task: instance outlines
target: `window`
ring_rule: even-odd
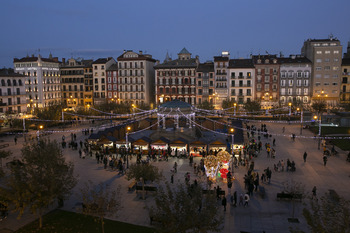
[[[325,51],[325,54],[330,54],[330,51]]]
[[[292,88],[288,88],[288,95],[292,95],[292,91],[293,93],[292,89],[293,90]]]
[[[316,51],[316,54],[322,54],[322,51]]]
[[[335,49],[334,54],[339,54],[339,52],[340,51],[336,50]]]
[[[321,71],[322,69],[322,67],[316,67],[316,71]]]
[[[330,62],[330,59],[329,58],[325,58],[325,62]]]
[[[333,82],[332,84],[333,86],[337,86],[339,84],[337,82]]]
[[[285,86],[285,84],[286,80],[281,80],[281,86]]]
[[[304,80],[304,86],[308,86],[309,85],[309,81],[308,80]]]
[[[323,76],[321,74],[317,74],[316,73],[315,78],[321,78]]]
[[[322,59],[316,59],[317,64],[318,63],[321,63],[322,61]]]
[[[333,67],[334,72],[335,71],[339,70],[339,67]]]
[[[325,66],[324,69],[326,70],[330,70],[330,66]]]
[[[324,83],[325,86],[329,86],[329,83],[327,82]]]
[[[269,91],[269,84],[265,84],[264,86],[264,90],[267,91]]]
[[[316,86],[320,86],[322,84],[320,82],[316,82],[315,85]]]

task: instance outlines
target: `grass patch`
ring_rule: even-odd
[[[39,223],[38,219],[14,232],[19,233],[94,233],[98,233],[102,232],[100,222],[96,222],[94,217],[72,212],[60,210],[55,210],[43,216],[43,228],[38,230]],[[137,232],[153,233],[154,229],[153,228],[135,225],[121,222],[109,220],[105,220],[105,233],[123,232],[124,233],[139,233]]]
[[[350,128],[348,127],[334,127],[322,126],[321,131],[322,136],[325,136],[335,134],[350,134]],[[331,139],[333,140],[328,140],[330,144],[332,144],[336,146],[345,151],[350,151],[350,143],[345,139]],[[313,126],[309,129],[316,135],[318,135],[319,127],[317,126]]]

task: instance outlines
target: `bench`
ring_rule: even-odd
[[[9,144],[8,143],[0,145],[0,149],[4,148],[9,146]]]
[[[301,201],[302,197],[302,194],[295,194],[285,193],[281,192],[283,193],[277,193],[277,199],[287,199],[291,200],[293,199],[297,199]]]
[[[203,188],[202,193],[205,194],[216,194],[216,190],[204,190]],[[219,192],[219,196],[225,196],[225,190],[220,190]]]
[[[136,186],[137,182],[135,179],[134,181],[133,181],[129,184],[128,189],[129,191],[133,191]]]
[[[149,191],[153,192],[151,191],[157,191],[157,187],[153,186],[144,186],[144,191],[145,189],[146,193]],[[140,185],[136,185],[136,193],[138,191],[142,191],[142,186]]]

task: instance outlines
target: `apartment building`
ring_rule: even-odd
[[[280,66],[276,55],[253,55],[252,57],[255,67],[256,78],[255,83],[255,98],[261,101],[261,107],[264,109],[270,109],[278,106],[279,100],[279,86]]]
[[[93,87],[94,85],[93,92],[93,100],[94,104],[100,104],[104,103],[107,99],[106,100],[107,86],[106,82],[107,76],[106,71],[111,65],[116,64],[116,61],[111,57],[107,57],[109,58],[100,58],[96,60],[92,63],[93,73]]]
[[[301,50],[301,55],[307,57],[313,64],[311,84],[312,86],[312,97],[311,101],[316,100],[325,100],[327,104],[332,106],[336,105],[339,101],[341,78],[342,51],[342,47],[339,40],[331,36],[327,39],[309,39],[305,41],[303,46]]]
[[[119,78],[117,89],[118,87],[119,99],[120,103],[127,103],[139,105],[145,104],[152,105],[154,102],[154,91],[155,87],[154,80],[155,76],[154,65],[156,61],[151,55],[145,54],[141,51],[138,53],[129,50],[124,52],[122,55],[117,58],[118,64],[118,80]]]
[[[228,74],[229,56],[229,52],[222,52],[221,56],[214,56],[214,67],[215,77],[214,84],[215,90],[212,96],[209,96],[213,99],[215,109],[220,109],[222,106],[222,102],[229,99],[229,83]]]
[[[30,57],[28,56],[20,59],[14,58],[14,71],[23,75],[26,75],[26,80],[25,84],[27,96],[27,106],[31,112],[35,108],[40,108],[47,107],[54,103],[61,103],[61,83],[58,58],[54,57],[50,54],[49,58],[42,58],[40,54],[36,57],[34,55]]]
[[[229,81],[228,92],[229,90],[229,99],[232,100],[238,104],[242,104],[248,101],[254,100],[255,92],[254,88],[255,80],[255,69],[254,64],[252,59],[230,59],[228,67]]]
[[[214,104],[214,101],[213,96],[215,88],[214,87],[214,72],[214,63],[209,61],[208,62],[202,63],[198,65],[198,67],[196,71],[196,85],[197,93],[196,100],[197,98],[196,104],[201,104],[206,101],[211,102],[209,103]]]
[[[88,107],[93,105],[93,68],[92,66],[93,60],[84,60],[88,62],[84,63],[85,67],[84,65],[84,106]]]
[[[156,105],[172,100],[177,99],[195,105],[196,103],[196,70],[199,64],[199,59],[197,55],[195,58],[191,58],[191,53],[184,47],[178,54],[178,59],[173,60],[171,59],[167,59],[161,64],[157,64],[154,68],[156,72]]]
[[[346,58],[343,58],[342,61],[342,68],[341,66],[342,72],[342,78],[340,94],[340,103],[343,104],[349,104],[350,102],[350,57]]]
[[[63,58],[60,68],[62,91],[62,101],[68,108],[72,108],[74,109],[78,106],[85,106],[91,101],[85,101],[85,67],[91,65],[92,60],[78,60],[71,58],[67,61]]]
[[[290,102],[294,105],[309,104],[310,102],[312,92],[311,89],[311,80],[312,64],[310,60],[300,55],[291,55],[288,57],[277,58],[280,64],[280,104],[287,107]]]
[[[27,111],[26,95],[25,86],[26,76],[22,74],[16,73],[11,69],[0,69],[0,83],[1,81],[0,90],[0,113],[26,113]]]
[[[107,70],[107,99],[110,103],[110,101],[118,103],[118,95],[119,97],[118,90],[118,65],[116,64],[112,64]]]

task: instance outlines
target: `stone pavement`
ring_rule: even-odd
[[[254,192],[248,207],[233,207],[229,205],[225,213],[219,200],[218,204],[224,215],[225,222],[223,232],[255,232],[278,233],[289,232],[289,227],[298,227],[308,233],[307,226],[301,214],[302,202],[296,202],[295,209],[295,215],[301,223],[289,223],[288,218],[292,217],[292,205],[290,201],[276,200],[276,193],[281,192],[283,188],[283,182],[290,180],[301,182],[305,185],[305,191],[309,196],[313,186],[317,186],[318,196],[330,189],[334,189],[339,194],[350,200],[349,178],[350,172],[350,164],[345,161],[347,152],[340,151],[339,155],[335,157],[329,157],[327,166],[323,166],[322,151],[317,149],[317,140],[312,139],[313,135],[309,130],[303,130],[302,138],[300,138],[300,125],[267,124],[267,128],[274,136],[269,139],[262,138],[263,145],[268,141],[272,144],[272,139],[276,137],[276,159],[268,158],[263,150],[255,160],[255,171],[261,175],[266,166],[273,169],[273,164],[281,160],[294,160],[296,165],[296,172],[272,172],[271,184],[261,184],[266,189],[266,195],[264,199]],[[103,164],[97,164],[95,159],[88,156],[84,159],[80,159],[77,151],[67,148],[63,151],[67,159],[75,163],[75,173],[78,177],[79,182],[70,199],[66,201],[63,209],[70,211],[76,211],[80,201],[77,194],[85,181],[91,180],[95,183],[104,182],[109,184],[111,188],[121,187],[123,208],[114,219],[134,224],[149,226],[149,219],[146,207],[153,203],[153,198],[149,195],[145,201],[140,199],[134,192],[128,192],[129,181],[123,176],[119,176],[116,171],[103,170]],[[189,166],[188,160],[171,158],[168,162],[152,162],[162,170],[165,177],[169,182],[172,166],[176,160],[178,164],[178,172],[175,176],[175,182],[184,182],[184,174],[190,171],[192,182],[194,179],[193,168]],[[15,230],[34,219],[28,212],[18,221],[15,214],[10,213],[9,218],[0,223],[0,232],[5,232],[5,229]],[[238,167],[234,173],[235,179],[231,192],[235,191],[239,194],[245,192],[243,178],[247,171],[246,167]],[[20,157],[21,139],[15,147],[12,136],[5,139],[11,144],[8,149],[14,151],[14,156]],[[60,141],[63,133],[56,133],[48,137]],[[227,194],[227,200],[230,200],[226,184],[220,184]],[[308,153],[307,162],[302,161],[304,151]],[[297,137],[294,143],[289,136],[294,132]],[[78,132],[78,141],[87,138]],[[286,129],[285,133],[281,133],[284,125]],[[65,133],[66,139],[70,137],[69,133]],[[200,158],[195,158],[194,162],[198,163]],[[136,162],[133,157],[131,163]],[[261,125],[257,122],[256,127]]]

